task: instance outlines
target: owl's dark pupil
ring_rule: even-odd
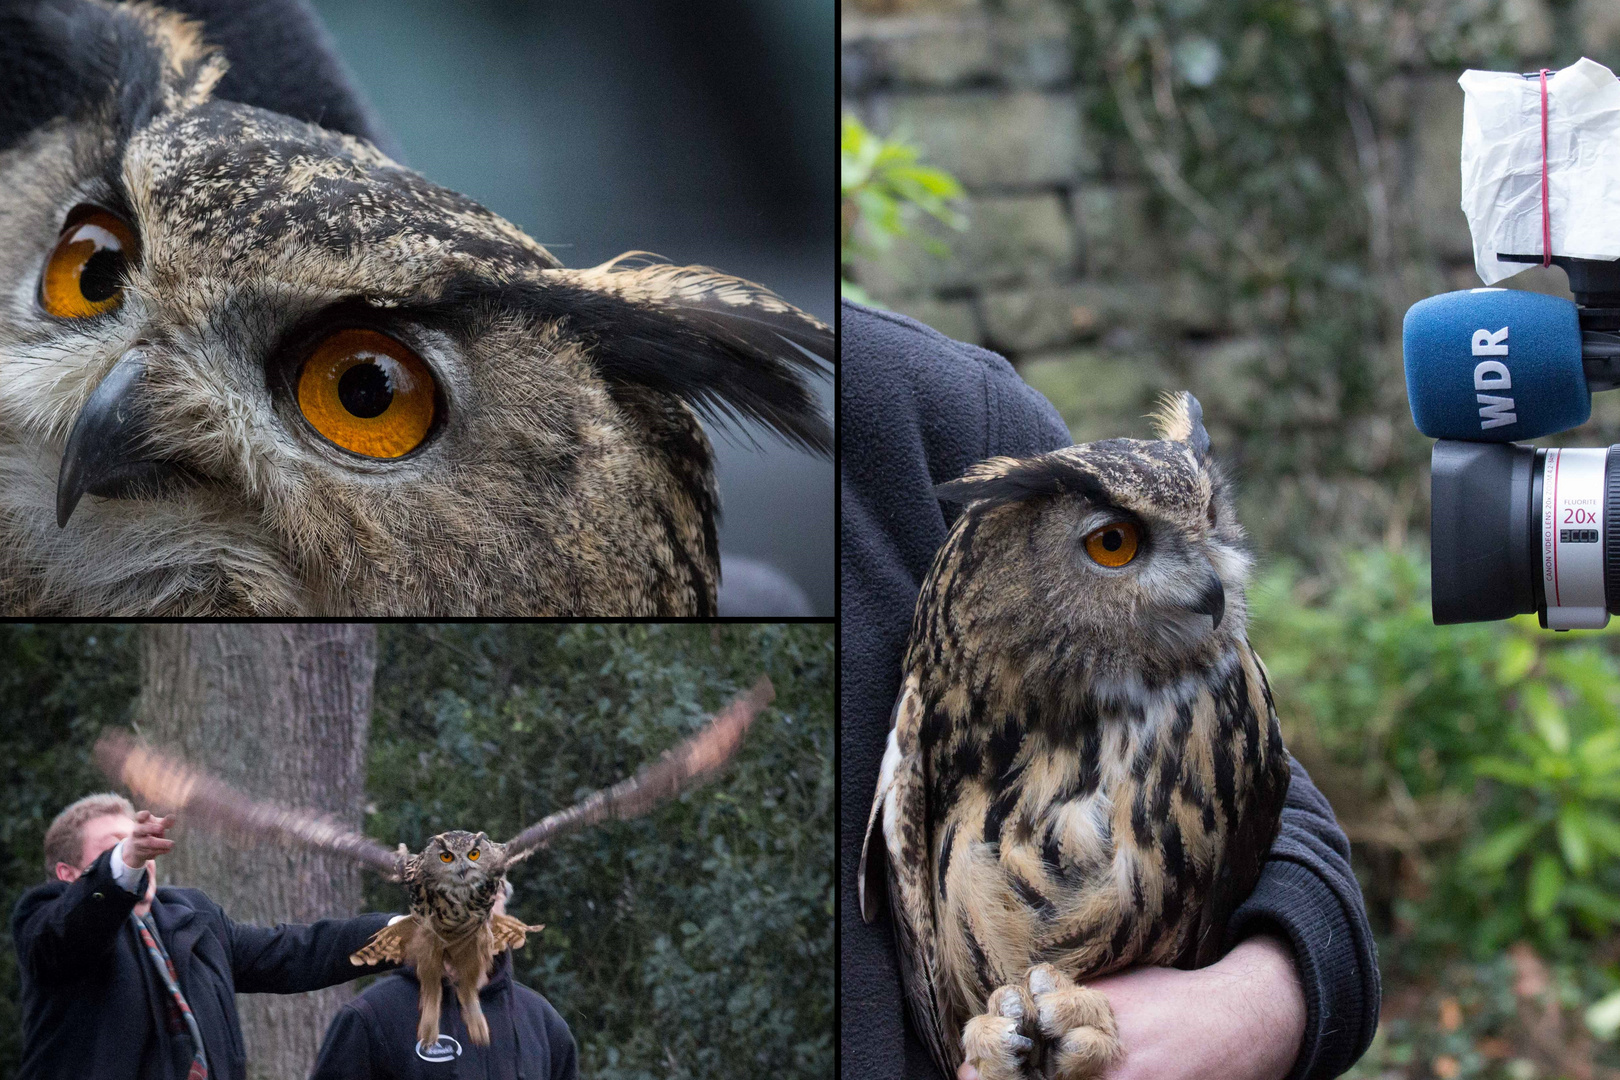
[[[381,415],[392,402],[394,394],[387,373],[375,363],[359,363],[349,368],[339,379],[338,396],[343,407],[351,414],[360,418],[371,418]]]
[[[1124,540],[1123,534],[1118,530],[1110,530],[1102,535],[1101,542],[1102,546],[1108,551],[1112,552],[1117,551],[1123,546]]]
[[[79,288],[84,298],[94,304],[110,299],[119,292],[124,266],[124,256],[119,250],[104,248],[93,253],[83,267],[79,279]]]

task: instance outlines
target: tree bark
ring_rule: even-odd
[[[156,624],[142,627],[140,717],[144,734],[256,798],[325,811],[356,827],[362,826],[366,751],[376,653],[376,632],[373,624]],[[190,828],[182,816],[173,832],[175,850],[158,861],[159,883],[203,889],[235,921],[264,925],[348,916],[358,912],[361,899],[360,871],[354,863],[335,855],[268,845],[241,847],[205,829]],[[354,991],[346,985],[310,994],[238,996],[251,1080],[304,1080],[309,1074],[329,1020]]]

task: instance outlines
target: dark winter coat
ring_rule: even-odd
[[[183,1076],[190,1061],[189,1037],[167,1034],[169,996],[129,917],[147,884],[143,872],[137,894],[126,891],[113,880],[108,850],[75,883],[51,882],[27,891],[14,909],[12,932],[21,975],[24,1048],[20,1080],[168,1080]],[[298,993],[337,984],[383,968],[356,968],[347,958],[389,921],[386,914],[266,928],[235,924],[202,891],[159,887],[150,912],[202,1034],[212,1080],[245,1080],[245,1050],[235,1000],[236,992]]]
[[[489,1047],[471,1044],[457,999],[446,981],[442,999],[439,1043],[432,1049],[419,1048],[417,1034],[419,984],[411,968],[379,981],[341,1009],[329,1027],[311,1080],[577,1080],[576,1044],[562,1018],[544,997],[512,979],[510,950],[499,959],[487,985],[480,992],[480,1005],[492,1033]]]
[[[1029,456],[1071,444],[1068,432],[1052,405],[1022,381],[1004,358],[981,348],[956,342],[910,319],[845,302],[840,313],[841,682],[840,717],[841,1071],[846,1080],[939,1080],[938,1073],[905,1019],[889,922],[862,923],[855,892],[856,868],[900,680],[902,656],[918,591],[957,509],[936,499],[932,486],[958,478],[973,463],[995,455]],[[1254,892],[1228,922],[1228,944],[1263,931],[1289,942],[1304,989],[1308,1024],[1292,1080],[1321,1080],[1343,1072],[1365,1051],[1377,1027],[1380,993],[1375,949],[1358,885],[1349,866],[1349,846],[1326,801],[1296,761],[1280,831]]]

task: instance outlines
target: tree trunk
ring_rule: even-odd
[[[376,653],[375,626],[370,624],[156,624],[142,627],[140,715],[143,733],[256,798],[326,811],[354,827],[362,826],[366,749]],[[175,850],[158,861],[159,883],[203,889],[235,921],[264,925],[352,915],[359,910],[362,883],[357,865],[336,855],[267,845],[235,846],[210,830],[190,829],[182,816],[174,830]],[[347,984],[310,994],[238,996],[251,1080],[304,1080],[309,1074],[329,1020],[354,991]]]

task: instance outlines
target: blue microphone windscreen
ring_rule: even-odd
[[[1527,440],[1576,427],[1590,418],[1591,402],[1581,358],[1582,339],[1575,305],[1566,299],[1518,290],[1483,288],[1440,294],[1411,306],[1403,323],[1403,352],[1410,408],[1418,430],[1433,438],[1499,442]]]

